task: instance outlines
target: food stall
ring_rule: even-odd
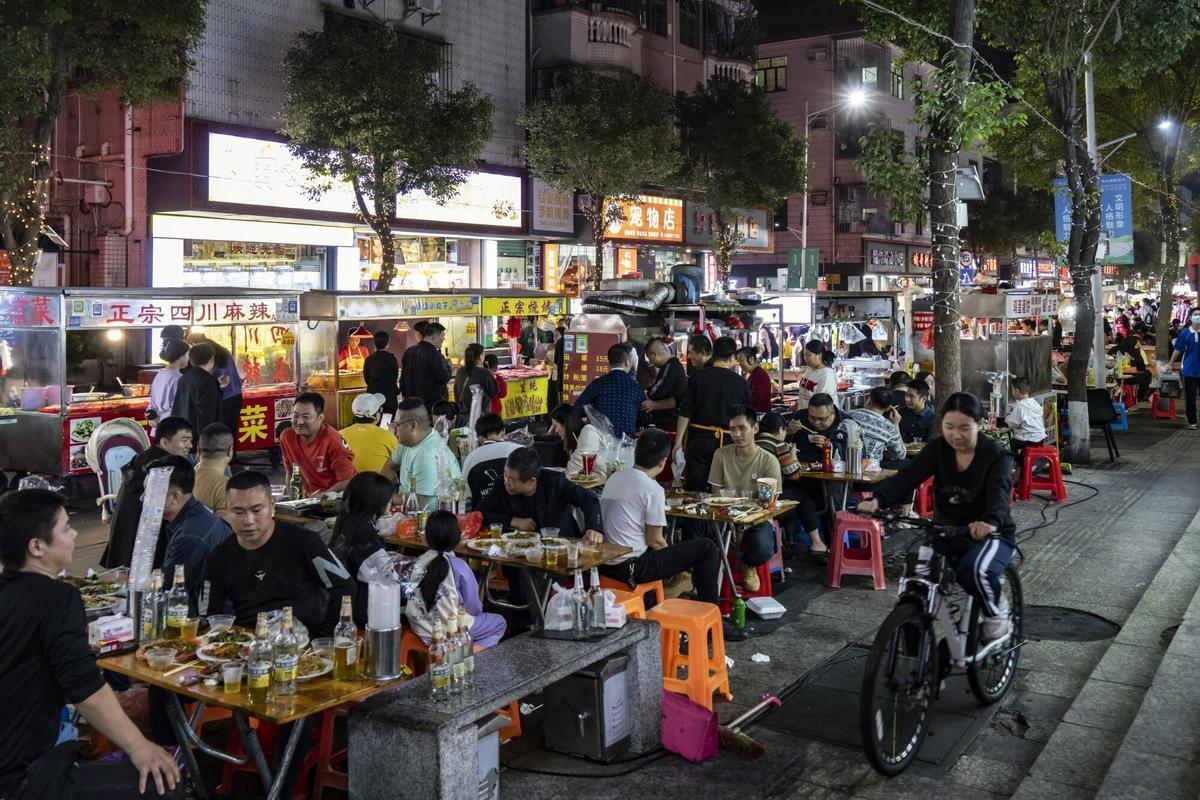
[[[305,389],[321,393],[326,398],[326,420],[340,428],[352,423],[351,405],[355,397],[366,389],[360,362],[351,349],[351,340],[382,330],[392,334],[389,349],[399,360],[406,349],[419,341],[413,326],[422,319],[439,321],[447,330],[442,350],[455,370],[460,365],[466,345],[477,342],[496,344],[498,327],[510,316],[561,315],[566,301],[561,297],[531,291],[505,290],[472,290],[452,293],[374,292],[309,291],[300,297],[301,383]],[[494,350],[502,365],[501,374],[508,384],[508,396],[504,401],[504,418],[509,420],[546,413],[548,371],[511,364],[508,344]],[[453,379],[447,393],[453,395]],[[364,352],[371,351],[368,339]]]
[[[1051,337],[1045,334],[1029,335],[1019,332],[1019,320],[1032,318],[1044,321],[1058,313],[1059,300],[1056,293],[1041,293],[1028,290],[1010,290],[994,293],[975,293],[963,295],[960,300],[960,316],[974,322],[971,326],[975,338],[961,340],[962,389],[984,399],[994,395],[991,376],[1001,373],[1029,378],[1031,384],[1031,396],[1040,399],[1053,396],[1051,389]],[[992,410],[999,415],[1005,414],[1009,405],[1008,381],[1001,381],[1000,388],[992,398]]]
[[[548,406],[550,373],[548,367],[523,365],[520,361],[519,351],[509,339],[508,328],[512,319],[530,319],[540,337],[547,338],[546,361],[553,360],[553,347],[550,331],[540,322],[548,318],[556,322],[566,313],[567,301],[565,297],[535,291],[508,289],[488,289],[483,291],[481,299],[480,343],[484,346],[485,352],[496,354],[500,367],[500,376],[506,381],[507,393],[502,402],[502,415],[506,421],[542,416],[549,412]],[[512,356],[514,350],[519,354],[515,364]]]
[[[243,409],[235,437],[238,450],[266,449],[277,445],[276,424],[289,418],[296,391],[296,328],[299,306],[298,294],[241,290],[235,298],[223,289],[69,289],[15,288],[0,291],[0,431],[0,468],[76,477],[89,472],[83,452],[96,427],[112,418],[130,418],[146,426],[149,385],[161,364],[157,362],[162,327],[178,324],[193,333],[202,332],[231,351],[243,376]]]

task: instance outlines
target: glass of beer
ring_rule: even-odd
[[[244,663],[239,660],[235,660],[224,663],[221,668],[222,672],[224,690],[224,694],[231,695],[240,693],[243,673]]]
[[[180,629],[180,637],[186,639],[192,639],[197,638],[201,617],[189,617],[184,620]]]
[[[543,542],[543,546],[546,568],[552,570],[560,570],[565,568],[567,559],[567,545]]]

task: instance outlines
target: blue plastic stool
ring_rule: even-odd
[[[1127,412],[1125,404],[1120,402],[1113,402],[1114,408],[1118,416],[1119,421],[1110,425],[1112,431],[1129,431]]]

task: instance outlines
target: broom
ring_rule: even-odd
[[[755,758],[765,753],[765,747],[742,731],[741,727],[759,715],[769,707],[781,707],[781,701],[776,697],[764,691],[762,695],[762,701],[728,724],[718,728],[719,745],[721,749]]]

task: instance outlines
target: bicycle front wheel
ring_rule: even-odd
[[[902,602],[888,615],[877,634],[866,665],[860,701],[860,732],[868,760],[877,771],[889,777],[902,773],[915,758],[928,731],[937,672],[937,652],[930,620],[916,603]]]
[[[1023,627],[1024,611],[1022,586],[1017,572],[1013,565],[1009,563],[1001,578],[1001,590],[1011,611],[1011,637],[997,652],[989,655],[981,661],[967,666],[967,676],[971,690],[982,704],[989,705],[1001,699],[1009,689],[1015,676],[1020,656],[1020,644],[1023,640]],[[976,606],[969,652],[975,652],[981,645],[980,607]]]

